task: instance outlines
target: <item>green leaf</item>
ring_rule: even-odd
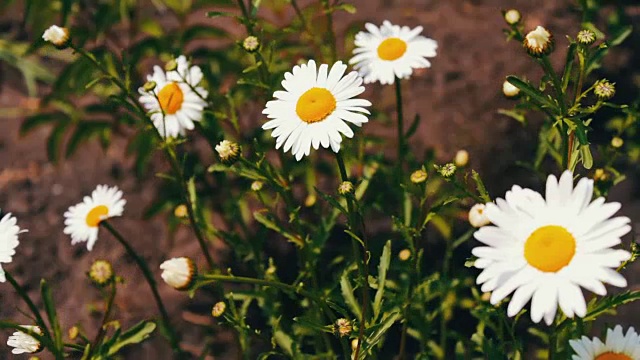
[[[144,341],[149,338],[150,334],[156,329],[156,324],[152,321],[148,321],[144,320],[134,326],[125,332],[120,335],[115,343],[109,347],[108,351],[108,355],[111,356],[115,355],[120,349],[126,346],[140,343]]]
[[[49,161],[53,163],[57,163],[62,145],[63,136],[70,122],[62,121],[57,124],[52,131],[47,141],[47,153]]]
[[[507,76],[507,81],[521,90],[523,93],[532,98],[532,100],[540,105],[540,106],[548,108],[558,112],[557,106],[553,103],[541,92],[537,89],[533,87],[530,83],[524,81],[513,75]]]
[[[564,93],[568,86],[570,80],[574,62],[575,62],[575,57],[577,49],[577,43],[572,42],[569,47],[566,57],[564,71],[562,77],[562,89]]]
[[[354,14],[358,11],[357,10],[355,6],[351,4],[344,3],[339,5],[338,5],[333,8],[335,12],[335,10],[342,10],[350,14]]]
[[[405,134],[405,138],[408,139],[415,133],[421,121],[421,118],[419,114],[416,114],[412,123],[408,129]]]
[[[21,136],[25,135],[29,132],[43,125],[53,122],[60,122],[69,120],[68,116],[62,112],[53,112],[51,113],[42,113],[31,116],[26,118],[21,125],[19,132]]]
[[[211,18],[222,17],[230,17],[239,18],[235,14],[227,12],[215,11],[210,11],[206,13],[206,16]]]
[[[374,317],[372,322],[375,323],[380,315],[382,306],[382,302],[384,295],[385,289],[385,285],[387,274],[389,268],[391,257],[391,241],[387,241],[383,249],[378,268],[378,272],[377,283],[378,287],[374,299],[373,307]]]
[[[65,157],[68,158],[74,154],[80,144],[89,140],[96,135],[101,139],[108,138],[111,130],[111,126],[108,122],[100,121],[88,121],[79,123],[68,142]]]
[[[262,213],[257,211],[253,213],[255,220],[262,224],[266,227],[281,234],[290,241],[298,246],[303,247],[304,245],[304,240],[288,232],[281,227]]]
[[[348,217],[348,212],[342,204],[332,196],[324,193],[317,188],[315,186],[314,188],[318,195],[327,202],[335,209],[339,211],[343,214]]]
[[[402,315],[398,312],[394,312],[384,317],[380,325],[371,335],[366,338],[364,342],[362,351],[359,352],[358,360],[363,360],[367,358],[367,354],[380,342],[383,336],[391,327]]]
[[[581,146],[580,147],[580,151],[583,167],[586,169],[591,169],[593,165],[593,158],[590,150],[590,146],[588,145],[583,145]]]
[[[582,320],[584,322],[594,321],[601,315],[613,312],[617,307],[625,304],[640,300],[640,290],[633,291],[628,291],[615,295],[606,296],[601,298],[597,298],[590,302],[588,306],[587,313]],[[572,323],[573,319],[565,319],[557,328],[562,329]]]
[[[485,203],[488,203],[492,201],[490,196],[478,172],[474,170],[472,170],[472,178],[476,184],[476,188],[480,196]]]
[[[346,304],[355,315],[358,319],[361,318],[361,309],[359,304],[356,299],[354,294],[354,290],[349,279],[350,271],[346,270],[343,273],[340,279],[341,292]]]
[[[500,109],[498,109],[498,113],[512,118],[524,125],[525,123],[526,125],[526,119],[525,115],[521,112],[516,110]]]
[[[611,39],[606,42],[610,45],[608,46],[616,46],[621,44],[628,37],[632,34],[633,29],[634,28],[630,25],[623,27],[617,31],[613,34]]]
[[[57,313],[55,307],[51,290],[46,280],[42,279],[41,282],[41,295],[45,310],[51,327],[53,331],[55,345],[57,349],[62,349],[63,343],[62,334],[60,324],[57,317]]]

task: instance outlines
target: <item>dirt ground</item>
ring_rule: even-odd
[[[39,303],[38,285],[41,278],[49,279],[55,290],[54,295],[65,329],[77,323],[93,330],[100,319],[91,311],[91,298],[99,308],[99,292],[87,282],[85,273],[94,260],[103,258],[112,261],[117,272],[128,279],[119,292],[116,318],[122,318],[126,324],[156,315],[156,310],[140,273],[121,248],[108,234],[103,233],[93,251],[88,253],[82,245],[71,246],[69,238],[63,234],[63,214],[67,208],[92,191],[96,184],[116,184],[125,192],[127,217],[117,220],[117,227],[128,236],[136,238],[136,247],[155,269],[166,257],[187,255],[199,259],[198,246],[188,228],[181,228],[173,239],[168,236],[163,217],[158,217],[149,222],[141,219],[143,211],[154,198],[161,181],[151,175],[139,183],[134,175],[133,160],[125,155],[126,139],[116,139],[105,154],[95,142],[87,146],[72,158],[55,166],[47,163],[45,144],[50,129],[42,128],[22,138],[18,134],[23,111],[33,106],[33,99],[27,98],[20,78],[14,75],[4,77],[0,95],[0,208],[17,216],[21,227],[29,229],[22,237],[14,263],[5,266]],[[572,1],[488,0],[358,0],[353,2],[359,10],[355,15],[340,14],[336,20],[337,32],[341,33],[354,21],[369,21],[379,23],[386,19],[411,26],[422,25],[426,35],[439,41],[438,55],[433,61],[433,67],[405,83],[406,113],[409,118],[418,112],[424,119],[410,146],[417,152],[434,146],[443,159],[449,159],[459,148],[469,149],[472,165],[488,179],[488,188],[495,196],[500,194],[524,173],[513,166],[513,158],[531,158],[535,135],[512,120],[497,114],[496,109],[510,107],[510,102],[501,96],[501,83],[507,74],[524,74],[532,77],[539,73],[514,42],[506,43],[502,34],[503,22],[500,11],[505,6],[517,8],[525,15],[527,30],[541,23],[558,35],[558,54],[553,55],[557,65],[562,62],[566,42],[561,34],[576,34],[580,17],[571,8]],[[210,303],[188,300],[187,296],[160,284],[161,294],[179,328],[193,328],[189,323],[210,324],[210,317],[198,315],[199,309],[211,307]],[[640,217],[640,183],[633,176],[614,192],[613,199],[623,203],[622,213],[631,216],[636,228]],[[628,73],[638,61],[638,49],[625,48],[611,58],[619,59],[605,68],[612,80],[624,83]],[[168,359],[170,351],[156,335],[152,340],[128,354],[126,359]],[[16,310],[16,297],[5,283],[0,292],[0,318],[24,319]],[[366,94],[382,110],[393,111],[393,88],[376,85]],[[622,323],[639,325],[638,305],[624,307],[618,320]],[[625,274],[632,289],[640,288],[640,262]],[[184,337],[185,348],[199,347],[202,335],[191,329]],[[6,358],[6,334],[1,336],[0,359]],[[640,7],[630,7],[630,14],[640,25]],[[162,159],[158,157],[150,174],[165,167]],[[386,129],[365,127],[364,131],[384,135]],[[640,44],[640,35],[636,29],[630,43]],[[229,357],[221,345],[220,358]],[[243,33],[239,27],[233,30],[241,37]],[[219,342],[230,341],[228,337],[222,337]]]

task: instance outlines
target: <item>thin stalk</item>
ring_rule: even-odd
[[[188,191],[187,185],[178,162],[173,153],[166,145],[163,148],[171,165],[172,169],[180,178],[183,191],[183,196],[187,204],[188,211],[188,215],[190,222],[200,246],[204,254],[210,268],[213,268],[215,265],[211,256],[209,253],[206,241],[197,223],[191,200]],[[94,56],[83,49],[71,46],[73,50],[77,52],[92,62],[96,67],[99,70],[122,91],[136,108],[144,121],[153,128],[156,128],[151,119],[146,115],[146,111],[127,87],[119,78],[113,75],[101,64],[97,60]],[[160,142],[164,142],[164,139],[158,131],[153,131]]]
[[[296,14],[300,20],[302,25],[305,32],[310,33],[307,22],[297,2],[297,0],[291,0],[291,3],[294,10]]]
[[[563,123],[564,118],[567,114],[567,106],[560,79],[550,63],[548,56],[541,56],[540,62],[545,72],[551,77],[555,94],[561,110],[561,120]],[[560,133],[562,140],[562,169],[568,169],[569,167],[570,155],[571,149],[569,145],[570,141],[568,131],[562,123],[560,125]]]
[[[556,359],[557,335],[557,324],[554,320],[554,323],[551,329],[551,332],[549,336],[549,348],[548,359],[550,360],[554,360]]]
[[[106,303],[106,307],[105,311],[99,331],[96,337],[90,350],[88,358],[91,358],[91,353],[92,355],[94,349],[97,349],[99,345],[102,341],[106,333],[106,329],[105,325],[106,325],[110,317],[112,310],[115,298],[116,292],[116,281],[112,278],[110,292],[108,299]]]
[[[243,0],[237,0],[238,5],[242,13],[244,20],[245,26],[249,35],[253,35],[253,26],[251,22],[251,19],[250,14],[246,5]]]
[[[397,118],[398,147],[397,152],[397,157],[398,167],[401,172],[403,168],[404,152],[404,131],[403,110],[401,88],[401,80],[397,76],[395,79],[395,94],[396,98]]]
[[[450,262],[452,255],[453,250],[451,241],[446,241],[446,245],[445,256],[443,261],[442,278],[442,284],[444,285],[449,278],[450,266]],[[443,307],[440,321],[440,346],[443,353],[443,358],[446,358],[447,332],[447,321],[445,317],[445,312]],[[446,285],[441,288],[441,294],[443,299],[442,304],[444,304],[448,294],[448,288]]]
[[[249,284],[277,288],[286,291],[299,294],[310,299],[319,304],[324,303],[326,304],[326,299],[321,298],[312,293],[297,286],[292,285],[276,281],[254,278],[228,275],[214,274],[203,274],[198,277],[203,280],[212,281],[225,282]]]
[[[157,289],[157,285],[152,273],[145,260],[140,257],[137,253],[125,239],[111,224],[106,221],[102,221],[100,225],[107,229],[125,249],[128,255],[132,257],[143,274],[152,292],[153,297],[156,303],[160,313],[163,326],[175,355],[183,359],[184,355],[180,347],[178,337],[172,325],[168,314]]]
[[[356,231],[357,226],[356,218],[359,217],[360,221],[361,233],[364,246],[362,258],[362,263],[357,262],[362,284],[362,302],[361,306],[362,312],[359,327],[359,332],[357,340],[357,345],[355,350],[354,359],[357,359],[361,349],[364,336],[364,331],[366,324],[366,315],[369,301],[368,284],[368,269],[367,262],[368,244],[363,219],[358,212],[354,210],[354,198],[347,194],[347,203],[349,215],[348,218],[351,230]],[[336,157],[342,181],[349,181],[344,161],[340,152],[336,153]],[[357,258],[359,251],[356,240],[353,240],[354,256]]]
[[[331,63],[334,63],[337,59],[337,51],[336,36],[334,31],[333,20],[330,1],[328,0],[322,0],[322,2],[326,16],[327,21],[328,33],[328,37],[329,37],[328,41],[330,45],[331,55]]]

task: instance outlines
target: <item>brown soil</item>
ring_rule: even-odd
[[[100,308],[99,293],[86,279],[85,273],[94,259],[108,259],[127,281],[118,292],[116,317],[128,325],[138,320],[155,316],[156,310],[149,291],[139,271],[110,236],[103,232],[93,251],[88,253],[82,245],[71,246],[69,238],[63,233],[63,212],[100,183],[116,184],[127,194],[126,216],[115,223],[122,233],[135,240],[135,246],[155,269],[166,257],[187,255],[201,260],[198,247],[189,228],[181,227],[175,236],[169,238],[163,217],[143,222],[142,213],[155,197],[161,180],[150,176],[140,182],[135,179],[132,160],[125,155],[126,138],[116,139],[105,154],[95,142],[86,146],[72,158],[54,167],[46,161],[45,142],[50,129],[42,128],[21,139],[17,133],[23,114],[33,106],[33,100],[27,98],[20,77],[8,72],[0,94],[0,204],[3,211],[10,211],[18,217],[20,226],[30,231],[23,235],[13,263],[5,266],[40,304],[38,290],[40,278],[48,279],[55,289],[54,295],[64,328],[80,323],[92,336],[100,317],[90,310],[92,306]],[[433,60],[433,67],[405,83],[406,113],[410,119],[417,112],[424,119],[411,145],[418,155],[428,147],[435,147],[443,159],[449,159],[458,149],[465,148],[471,153],[472,165],[483,173],[493,194],[501,194],[523,172],[512,167],[514,158],[531,158],[536,134],[495,112],[499,108],[509,108],[512,104],[501,96],[501,84],[506,74],[523,74],[532,79],[540,74],[515,42],[505,43],[501,30],[503,26],[500,10],[506,6],[520,9],[526,16],[527,29],[542,23],[559,36],[558,53],[553,56],[558,66],[562,61],[565,41],[561,34],[575,34],[578,29],[578,15],[572,11],[570,1],[490,0],[359,0],[353,1],[359,10],[356,15],[340,14],[336,20],[337,32],[341,33],[355,22],[369,21],[379,23],[386,19],[412,26],[423,25],[425,34],[439,41],[438,57]],[[192,301],[185,295],[160,284],[161,293],[179,329],[189,328],[184,340],[187,349],[201,347],[202,336],[190,323],[214,324],[210,317],[196,315],[213,304],[206,299]],[[623,212],[636,218],[640,211],[637,180],[630,179],[615,192],[613,197],[623,202]],[[152,340],[128,354],[127,359],[169,359],[170,351],[157,334]],[[16,311],[17,300],[7,283],[0,293],[0,318],[28,321]],[[374,85],[368,94],[380,110],[394,111],[393,87]],[[617,321],[638,325],[638,304],[624,308]],[[615,77],[630,67],[631,58],[627,50],[620,51],[621,64],[616,63],[608,69]],[[625,273],[632,288],[640,287],[640,261]],[[156,156],[150,175],[166,167],[161,157]],[[384,135],[389,129],[378,127],[364,130]],[[5,358],[6,346],[0,344],[0,359]],[[231,341],[227,335],[218,339],[221,344]],[[221,349],[219,359],[231,355]],[[233,30],[241,38],[242,30],[236,26]]]

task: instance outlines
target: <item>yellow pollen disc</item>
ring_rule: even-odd
[[[320,88],[314,87],[305,92],[298,100],[296,106],[296,112],[300,119],[308,123],[318,122],[323,120],[336,109],[336,101],[331,92],[324,88]]]
[[[633,360],[631,357],[625,354],[609,352],[607,352],[597,356],[594,360]]]
[[[563,227],[555,225],[547,225],[539,228],[532,233],[526,241],[525,245],[524,254],[525,258],[530,265],[544,272],[556,272],[569,264],[575,253],[576,245],[575,238]]]
[[[160,106],[166,114],[175,114],[181,107],[184,99],[184,95],[178,84],[175,82],[171,82],[163,87],[158,94]]]
[[[398,38],[388,38],[383,41],[378,47],[377,51],[379,57],[383,60],[391,61],[400,58],[405,53],[407,48],[407,44],[405,41]]]
[[[97,227],[102,220],[103,220],[102,217],[108,215],[109,210],[107,206],[103,205],[99,205],[90,210],[86,217],[86,224],[90,227]]]

